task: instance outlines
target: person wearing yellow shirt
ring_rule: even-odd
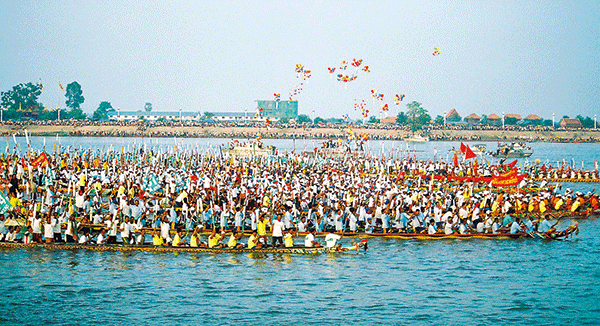
[[[208,247],[211,248],[223,248],[224,244],[220,243],[224,238],[224,232],[222,231],[220,235],[217,235],[216,233],[216,229],[213,229],[212,233],[211,234],[208,238]]]
[[[284,237],[284,245],[285,247],[289,248],[294,246],[293,239],[292,230],[288,230],[290,231],[285,232]]]
[[[163,244],[164,243],[162,238],[161,238],[159,233],[155,231],[155,232],[152,233],[153,245],[156,246],[162,246]]]
[[[242,248],[245,246],[241,243],[237,243],[239,242],[237,241],[241,239],[241,234],[239,233],[234,229],[231,236],[230,237],[227,246],[229,247],[227,248],[234,249]]]
[[[259,239],[262,239],[262,243],[266,245],[267,231],[267,226],[269,223],[264,213],[257,223],[257,231]]]
[[[262,248],[262,244],[259,241],[258,231],[254,230],[248,240],[247,247],[249,249],[254,249],[254,248],[258,249]]]
[[[182,235],[182,233],[181,229],[178,228],[175,236],[172,242],[172,246],[176,247],[179,246],[185,246],[186,244],[186,242]]]
[[[206,245],[199,241],[199,236],[198,232],[200,231],[200,227],[198,225],[194,230],[193,234],[191,235],[190,242],[190,247],[205,247]]]

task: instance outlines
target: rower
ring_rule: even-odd
[[[238,243],[238,242],[241,238],[241,233],[238,233],[238,232],[235,228],[229,238],[227,246],[231,249],[239,249],[244,247],[245,246],[241,243]]]
[[[328,233],[325,238],[326,246],[328,248],[332,248],[336,247],[337,241],[341,239],[342,237],[343,236],[336,234],[332,233]]]
[[[284,246],[288,248],[289,248],[294,246],[293,241],[293,239],[292,230],[286,230],[288,231],[284,231]]]
[[[208,247],[211,248],[223,248],[224,244],[220,243],[224,238],[225,232],[221,230],[221,234],[218,236],[216,233],[216,229],[213,229],[212,233],[210,234],[208,238]]]
[[[316,230],[313,228],[311,228],[309,232],[305,237],[305,247],[321,247],[321,243],[316,241],[315,240],[315,236]]]
[[[178,228],[176,232],[176,234],[172,242],[172,246],[176,247],[179,246],[184,246],[186,245],[185,240],[182,236],[182,232],[180,228]]]
[[[106,243],[107,239],[106,234],[106,230],[107,229],[103,228],[100,230],[100,234],[98,234],[96,242],[96,244],[102,244]]]
[[[248,240],[247,247],[249,249],[254,249],[254,248],[258,249],[262,248],[262,243],[260,243],[258,233],[256,230],[254,230]]]

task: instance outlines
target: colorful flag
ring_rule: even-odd
[[[5,213],[9,210],[10,206],[10,202],[9,200],[6,196],[3,191],[0,191],[0,214],[4,214]]]
[[[465,155],[465,160],[472,159],[470,158],[475,158],[476,156],[473,151],[472,151],[468,145],[466,146]]]
[[[61,83],[59,81],[59,87],[63,92],[64,90],[64,89]]]

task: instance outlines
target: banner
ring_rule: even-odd
[[[0,214],[5,214],[10,208],[10,202],[8,198],[6,196],[3,191],[0,191]]]
[[[517,169],[513,169],[508,172],[502,174],[496,175],[492,178],[491,185],[494,187],[507,187],[516,186],[525,178],[526,174],[518,175]]]
[[[162,188],[157,180],[155,175],[151,175],[147,180],[146,184],[144,186],[144,190],[150,193],[154,193],[160,191]]]
[[[31,162],[31,166],[34,168],[36,168],[41,165],[43,167],[48,165],[49,161],[45,153],[43,151],[37,158],[32,161]]]

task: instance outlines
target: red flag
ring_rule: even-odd
[[[466,151],[466,146],[465,144],[461,142],[460,147],[460,153],[463,153],[463,155]]]
[[[465,160],[472,159],[470,158],[475,158],[476,156],[467,144],[465,154]]]

